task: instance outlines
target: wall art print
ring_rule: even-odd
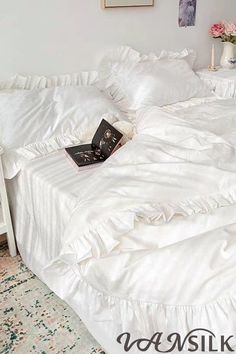
[[[182,27],[195,26],[196,18],[196,14],[197,0],[180,0],[179,5],[179,26]]]

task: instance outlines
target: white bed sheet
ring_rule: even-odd
[[[113,301],[121,295],[112,282],[112,273],[109,273],[106,259],[93,260],[80,268],[71,266],[62,269],[58,268],[50,277],[45,273],[45,269],[60,253],[63,238],[67,237],[65,229],[78,202],[83,196],[84,190],[81,190],[80,185],[95,173],[98,166],[94,169],[78,171],[65,156],[63,152],[58,152],[39,159],[30,161],[24,168],[19,176],[9,183],[9,189],[11,197],[11,203],[14,219],[17,242],[19,249],[24,261],[32,271],[36,274],[77,312],[93,335],[109,354],[122,354],[122,349],[116,342],[116,338],[120,331],[129,329],[122,327],[121,317],[130,313],[124,301],[124,313],[109,313],[109,307],[105,304],[98,306],[97,298],[102,294],[107,293],[115,294]],[[171,237],[171,243],[190,238],[183,247],[181,241],[179,247],[195,248],[195,236],[208,232],[207,238],[215,237],[209,232],[218,228],[222,231],[232,235],[235,230],[230,224],[236,223],[236,206],[232,205],[217,209],[206,215],[199,214],[180,220],[158,226],[138,224],[133,237],[123,238],[121,248],[126,251],[131,248],[136,239],[142,239],[143,231],[149,228],[150,240],[150,245],[158,230],[158,247],[163,248],[167,259],[171,256],[171,247],[168,243],[167,235]],[[155,249],[151,253],[141,249],[137,259],[131,259],[134,264],[139,262],[139,258],[143,259],[144,264],[156,259]],[[142,328],[139,334],[150,332],[154,328],[163,327],[163,323],[158,323],[158,315],[155,323],[151,323],[152,315],[150,314],[150,329]],[[193,301],[196,306],[201,303],[201,296],[198,304],[197,295],[193,291],[193,297],[184,297],[183,291],[183,301]],[[171,285],[159,276],[158,281],[163,281],[163,290],[167,285],[171,290]],[[179,113],[189,105],[185,102],[185,107],[175,106]],[[114,266],[119,267],[118,257],[114,256]],[[127,256],[124,252],[120,259],[125,263]],[[159,303],[165,299],[165,291],[163,291],[163,300],[160,295]],[[179,316],[181,321],[181,311],[185,312],[186,309],[181,307]],[[172,293],[175,294],[175,284],[172,284]],[[189,260],[183,259],[182,268]],[[78,280],[82,273],[83,283]],[[203,101],[195,103],[190,105],[196,106]],[[118,324],[114,325],[114,315]],[[172,328],[176,327],[176,323],[172,323]],[[138,319],[132,318],[129,323]],[[219,312],[219,320],[223,314]],[[201,243],[204,247],[204,237]],[[116,308],[110,304],[110,308]],[[196,326],[199,324],[196,318]],[[121,277],[120,283],[124,282]],[[130,352],[136,354],[135,350]],[[209,293],[209,303],[211,298]],[[186,323],[186,331],[188,327]]]

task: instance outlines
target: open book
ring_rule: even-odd
[[[66,153],[69,155],[78,166],[85,166],[105,161],[119,146],[123,135],[116,129],[105,120],[103,118],[92,140],[91,144],[78,145],[73,147],[65,148]]]

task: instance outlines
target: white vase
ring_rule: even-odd
[[[230,42],[225,42],[224,41],[223,46],[224,44],[223,51],[220,63],[223,68],[228,69],[232,69],[236,67],[236,56],[235,51],[236,45]]]

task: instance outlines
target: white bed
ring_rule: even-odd
[[[164,332],[164,336],[176,331],[184,336],[193,328],[206,328],[218,335],[234,335],[236,331],[236,287],[235,283],[236,269],[236,139],[236,100],[194,99],[161,109],[151,108],[141,111],[137,121],[138,133],[134,139],[117,152],[103,165],[90,170],[77,170],[61,150],[24,163],[18,176],[8,182],[8,189],[11,196],[11,204],[18,247],[24,261],[33,272],[76,311],[93,335],[109,354],[123,354],[123,346],[117,342],[117,336],[124,332],[131,332],[133,340],[144,337],[149,338],[156,332]],[[140,353],[134,345],[130,353],[135,354]],[[148,354],[157,352],[150,348]],[[169,348],[166,341],[163,348]],[[235,340],[230,344],[236,345]]]

